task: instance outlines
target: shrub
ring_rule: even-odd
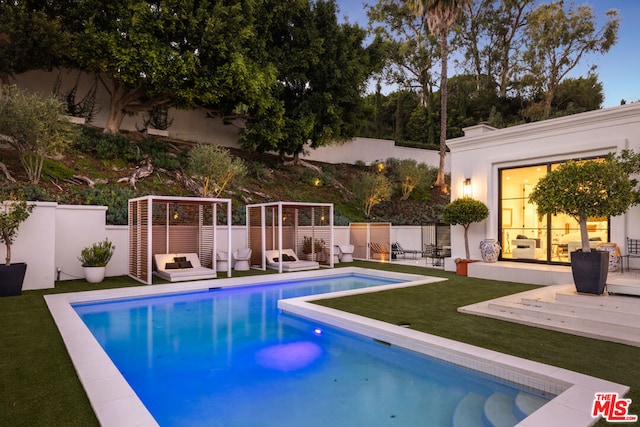
[[[45,156],[56,154],[68,144],[72,127],[69,123],[60,119],[60,115],[64,112],[62,105],[53,95],[43,99],[34,94],[30,94],[11,85],[0,99],[0,133],[6,136],[6,142],[17,151],[22,165],[31,184],[38,184],[40,180]]]
[[[202,186],[202,197],[209,197],[211,194],[214,197],[219,197],[226,186],[233,180],[237,181],[243,178],[246,174],[246,167],[242,159],[234,158],[227,149],[222,147],[208,144],[199,144],[191,150],[189,165],[192,173]]]
[[[96,243],[88,247],[83,248],[81,251],[81,256],[77,258],[81,261],[83,267],[105,267],[112,257],[116,247],[106,238],[104,241]]]

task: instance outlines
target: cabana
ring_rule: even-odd
[[[154,270],[154,258],[163,260],[160,266],[156,265],[155,270],[163,270],[167,267],[166,278],[171,281],[184,280],[192,280],[216,277],[216,253],[218,249],[218,233],[221,228],[226,231],[226,240],[221,249],[231,253],[231,230],[232,212],[230,199],[159,196],[146,196],[129,200],[129,276],[145,284],[152,284],[152,274]],[[165,262],[169,255],[195,262],[196,256],[198,262],[187,269],[180,265],[168,267]],[[227,263],[227,277],[231,277],[231,264]],[[169,261],[174,261],[172,256]]]
[[[274,202],[261,204],[247,205],[246,210],[248,247],[252,249],[252,255],[250,263],[253,268],[265,270],[269,268],[276,269],[280,272],[317,268],[321,265],[330,267],[334,266],[333,223],[333,203]],[[290,255],[296,255],[297,261],[288,261]],[[271,258],[267,262],[267,254]],[[303,266],[303,261],[308,261]]]
[[[350,242],[354,247],[353,257],[357,259],[368,260],[390,261],[391,257],[391,223],[350,223]]]

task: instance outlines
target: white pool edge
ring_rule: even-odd
[[[366,274],[372,272],[379,277],[402,278],[408,282],[371,288],[296,298],[279,301],[279,307],[286,312],[329,324],[460,365],[543,391],[549,386],[564,392],[523,421],[519,426],[563,426],[571,424],[577,426],[594,424],[598,420],[591,417],[590,410],[596,392],[616,392],[620,395],[627,394],[629,387],[551,366],[542,364],[408,329],[320,306],[309,302],[316,299],[411,286],[445,280],[440,278],[350,267],[328,270],[211,280],[48,295],[44,297],[65,344],[74,366],[100,424],[105,427],[158,426],[157,422],[142,403],[73,308],[71,304],[126,298],[141,297],[204,290],[213,287],[235,287],[351,273]]]

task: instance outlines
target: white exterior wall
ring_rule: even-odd
[[[114,254],[106,269],[106,276],[113,276],[128,274],[128,226],[105,226],[107,206],[89,206],[61,205],[56,208],[55,219],[55,267],[61,269],[60,280],[67,280],[84,278],[84,273],[80,262],[78,258],[82,249],[107,238],[114,244],[115,248]]]
[[[486,238],[498,239],[498,169],[538,163],[596,156],[625,149],[640,150],[640,103],[626,105],[497,130],[482,126],[465,129],[466,136],[447,141],[451,152],[451,192],[452,200],[462,196],[462,185],[465,178],[470,178],[472,185],[472,197],[487,204],[490,214],[486,221],[472,224],[469,229],[469,243],[471,259],[480,259],[479,242]],[[622,253],[626,253],[626,237],[640,238],[640,207],[636,206],[626,214],[619,217],[611,218],[610,233],[612,241],[620,245]],[[447,264],[447,270],[456,270],[452,259],[465,257],[463,227],[455,225],[452,229],[452,257]]]

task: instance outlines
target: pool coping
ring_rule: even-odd
[[[78,375],[100,424],[105,427],[158,426],[157,422],[140,400],[71,305],[79,303],[207,290],[212,287],[225,288],[263,284],[307,278],[356,273],[361,274],[374,273],[378,277],[400,278],[407,281],[402,283],[288,299],[278,301],[279,307],[286,312],[339,327],[445,360],[453,357],[472,369],[489,368],[489,374],[498,376],[508,373],[506,380],[517,382],[525,377],[536,382],[528,385],[539,390],[545,390],[545,384],[554,383],[555,387],[566,388],[560,395],[519,424],[525,427],[537,425],[567,425],[569,419],[575,426],[577,420],[585,420],[583,425],[592,425],[596,420],[589,415],[595,392],[616,392],[621,396],[628,392],[629,387],[551,366],[538,363],[435,336],[313,304],[312,300],[426,284],[446,280],[442,278],[353,267],[302,272],[199,281],[46,295],[45,301],[59,330]],[[479,356],[488,361],[482,363]]]

